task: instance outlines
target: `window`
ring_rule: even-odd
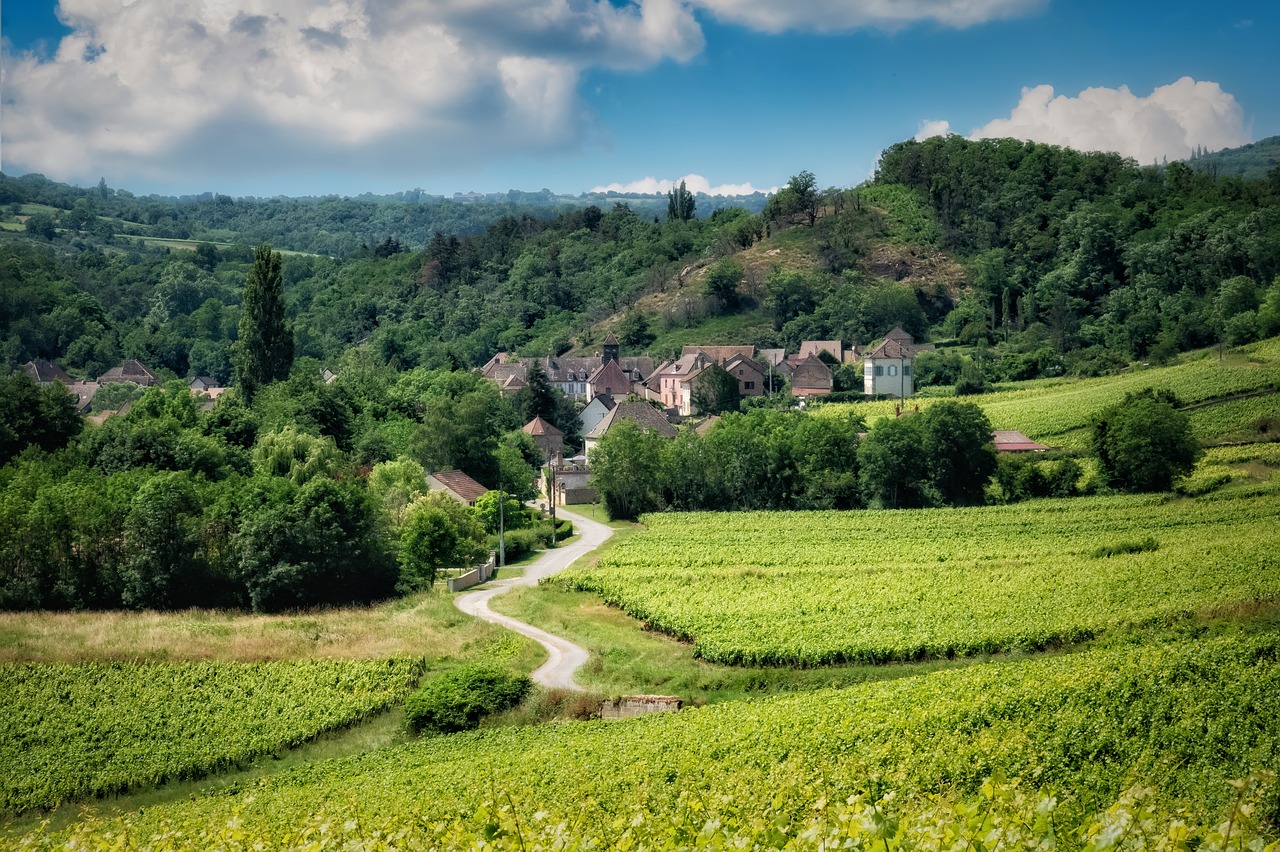
[[[746,390],[750,390],[754,389],[755,385],[754,381],[745,381],[743,384],[743,388]]]
[[[912,365],[908,364],[903,366],[903,375],[909,378],[912,374]]]
[[[898,369],[897,365],[890,365],[888,368],[888,376],[896,376],[898,373]]]
[[[881,377],[885,375],[883,365],[876,365],[874,368],[874,375],[877,377]]]

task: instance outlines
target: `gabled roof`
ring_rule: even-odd
[[[994,449],[998,452],[1037,452],[1048,451],[1050,447],[1035,442],[1019,431],[1015,430],[993,430],[992,434]]]
[[[537,416],[532,420],[523,426],[522,431],[532,436],[557,436],[561,437],[565,434],[552,424],[545,420],[541,416]]]
[[[781,348],[770,348],[766,349],[759,349],[756,356],[767,365],[771,365],[777,367],[784,362],[786,355],[785,349]]]
[[[613,397],[605,394],[597,393],[590,399],[584,407],[584,410],[594,404],[599,404],[607,411],[611,410],[618,404]]]
[[[765,369],[753,359],[737,355],[720,365],[727,371],[736,375],[734,371],[740,367],[751,371],[763,378],[765,374]]]
[[[463,502],[472,504],[490,490],[460,470],[451,470],[429,474],[428,479],[429,484],[435,483]]]
[[[684,345],[681,353],[682,357],[700,352],[716,364],[721,364],[738,354],[749,359],[756,357],[756,349],[755,345],[714,345],[710,346],[696,345]]]
[[[634,422],[644,431],[656,431],[664,437],[675,438],[677,430],[662,412],[646,402],[630,401],[619,403],[601,419],[599,423],[584,437],[593,439],[601,437],[616,423],[626,419]]]
[[[602,346],[619,346],[619,341],[613,332],[610,332],[606,337],[602,343]]]
[[[158,381],[158,377],[142,363],[135,359],[131,359],[123,362],[120,366],[109,369],[98,378],[100,382],[130,381],[142,385],[149,386],[154,384]]]
[[[58,365],[47,359],[38,358],[23,365],[23,371],[33,379],[37,384],[48,385],[56,381],[60,381],[66,385],[72,384],[72,380]]]
[[[610,360],[601,365],[590,375],[589,379],[593,392],[598,394],[606,391],[610,394],[622,394],[629,393],[632,385],[632,378],[616,361]]]
[[[838,362],[843,361],[844,346],[840,340],[807,340],[800,343],[799,355],[802,359],[810,355],[817,355],[824,350]]]
[[[814,354],[809,354],[794,370],[791,377],[791,384],[793,389],[805,389],[830,391],[833,387],[833,374],[829,366]]]
[[[912,358],[919,353],[934,350],[934,344],[915,344],[913,338],[900,327],[896,327],[885,336],[884,340],[873,349],[865,354],[866,359],[888,358],[892,359],[903,358]]]

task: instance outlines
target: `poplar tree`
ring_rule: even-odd
[[[280,254],[272,251],[269,245],[261,245],[255,249],[253,266],[246,279],[242,308],[233,357],[237,384],[247,400],[251,401],[256,392],[266,385],[289,376],[295,350],[292,333],[285,320]]]

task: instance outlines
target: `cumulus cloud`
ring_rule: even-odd
[[[687,61],[703,51],[703,34],[689,7],[679,0],[644,0],[619,7],[606,0],[425,0],[408,4],[391,0],[131,0],[60,0],[59,15],[70,30],[53,57],[4,57],[4,151],[7,161],[66,180],[95,180],[99,174],[170,182],[215,163],[247,174],[341,166],[409,173],[476,163],[493,154],[539,154],[578,146],[591,125],[576,91],[580,75],[586,67],[637,70],[664,60]]]
[[[803,2],[781,3],[776,0],[691,0],[718,18],[772,33],[790,30],[843,31],[866,27],[896,29],[920,22],[930,22],[951,27],[962,28],[994,20],[1022,15],[1043,8],[1046,0],[807,0]]]
[[[759,192],[769,194],[777,192],[780,187],[758,188],[749,183],[711,185],[710,181],[698,174],[690,174],[673,180],[647,177],[625,183],[616,182],[591,188],[590,192],[615,192],[625,194],[653,194],[666,193],[684,180],[688,191],[698,194],[733,196],[740,195],[749,195]]]
[[[949,121],[945,120],[930,120],[926,119],[921,122],[914,137],[915,141],[920,141],[937,136],[944,136],[952,132]]]
[[[1184,77],[1171,84],[1159,87],[1146,97],[1135,96],[1125,85],[1117,89],[1101,87],[1086,89],[1075,97],[1056,95],[1049,84],[1022,89],[1021,99],[1008,118],[996,119],[972,131],[970,139],[1011,137],[1072,147],[1080,150],[1116,152],[1142,163],[1188,158],[1197,145],[1211,150],[1242,145],[1250,141],[1240,104],[1216,83]]]

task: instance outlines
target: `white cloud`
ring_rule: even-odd
[[[1146,165],[1166,157],[1171,160],[1187,158],[1197,145],[1212,150],[1245,144],[1249,141],[1240,104],[1216,83],[1184,77],[1171,84],[1155,88],[1149,96],[1137,97],[1125,86],[1115,89],[1102,87],[1086,89],[1076,97],[1055,96],[1052,86],[1044,85],[1023,89],[1020,101],[1008,118],[997,119],[972,131],[970,139],[1011,137],[1072,147],[1080,150],[1117,152]]]
[[[801,2],[782,3],[777,0],[690,0],[722,20],[734,22],[767,32],[775,33],[790,30],[842,31],[866,27],[894,29],[925,21],[960,28],[1025,14],[1044,7],[1046,0],[805,0]]]
[[[113,180],[179,181],[192,170],[235,169],[237,174],[312,173],[318,168],[353,167],[411,175],[478,162],[496,153],[540,154],[579,146],[591,123],[576,93],[581,72],[588,67],[638,70],[667,59],[686,61],[703,51],[703,33],[689,8],[679,0],[644,0],[619,7],[607,0],[428,0],[406,3],[378,0],[60,0],[59,16],[72,29],[52,59],[5,56],[3,145],[6,162],[63,180],[94,181],[103,173]]]
[[[616,182],[591,188],[590,192],[616,192],[624,194],[653,194],[666,193],[683,180],[689,192],[711,195],[749,195],[759,192],[770,194],[777,192],[780,187],[758,188],[749,183],[712,185],[705,177],[697,174],[690,174],[673,180],[648,177],[626,183]]]
[[[914,137],[915,141],[923,141],[926,139],[937,136],[945,136],[952,132],[949,121],[943,120],[930,120],[926,119],[921,122]]]

